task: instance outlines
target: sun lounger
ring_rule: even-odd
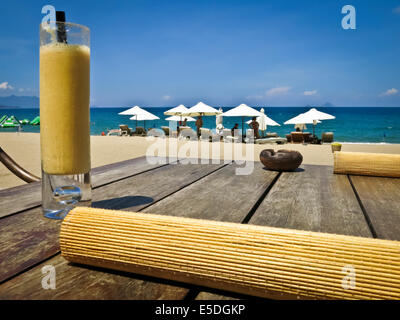
[[[279,135],[275,132],[267,132],[265,138],[279,138]]]
[[[137,135],[142,136],[146,135],[146,130],[142,127],[138,126],[140,127],[136,127],[135,131],[131,134],[133,135]]]
[[[204,128],[200,128],[200,135],[201,133],[200,138],[202,140],[211,141],[212,135],[212,133],[210,129]]]
[[[132,129],[127,126],[129,125],[119,125],[120,131],[120,135],[130,136],[132,132]]]
[[[168,126],[161,126],[161,128],[164,132],[166,136],[169,136],[170,135],[170,131]]]
[[[304,143],[312,143],[313,141],[313,137],[311,133],[307,132],[303,132]]]
[[[291,143],[292,142],[291,135],[292,134],[286,134],[286,138],[288,143]]]
[[[323,132],[322,135],[322,143],[330,143],[334,141],[334,136],[333,132]]]
[[[121,129],[110,129],[112,130],[108,130],[107,135],[108,136],[115,135],[119,135],[120,137],[121,133]]]
[[[303,133],[301,132],[291,132],[291,139],[292,143],[303,143],[304,141]]]
[[[272,143],[283,144],[288,142],[286,138],[276,137],[272,137],[270,138],[263,138],[257,139],[255,140],[255,144],[263,144]]]

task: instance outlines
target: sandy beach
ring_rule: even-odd
[[[303,156],[303,164],[333,165],[333,158],[330,145],[310,145],[292,144],[280,145],[272,144],[256,145],[234,144],[236,149],[232,149],[233,144],[227,143],[188,142],[177,141],[178,156],[193,154],[197,148],[199,157],[204,158],[235,160],[254,160],[258,161],[261,150],[268,148],[279,149],[290,149],[299,151]],[[92,168],[133,158],[145,156],[150,146],[159,150],[158,155],[164,156],[169,154],[169,139],[161,139],[150,141],[144,137],[95,136],[91,136],[91,162]],[[40,176],[40,135],[36,133],[0,133],[0,145],[16,162],[29,171]],[[382,153],[400,153],[400,144],[343,144],[342,151]],[[26,183],[13,175],[4,165],[0,163],[0,189],[12,187],[25,184]],[[160,143],[159,148],[153,144],[156,140]]]

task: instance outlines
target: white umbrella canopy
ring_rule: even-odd
[[[329,114],[319,111],[315,108],[311,108],[310,110],[305,113],[305,115],[306,115],[314,120],[330,120],[335,119],[335,116],[333,116]]]
[[[240,104],[240,105],[222,114],[223,116],[234,117],[242,117],[242,136],[244,139],[244,127],[243,123],[244,121],[244,117],[253,117],[262,116],[262,113],[250,107],[245,104]]]
[[[134,107],[128,109],[122,112],[118,113],[120,115],[135,115],[139,112],[141,112],[141,110],[144,110],[138,106],[134,106]]]
[[[240,105],[222,114],[224,116],[229,116],[234,117],[232,116],[251,117],[255,117],[263,115],[258,111],[255,109],[250,107],[245,104],[240,104]]]
[[[190,108],[185,112],[182,113],[182,116],[212,116],[220,114],[220,112],[216,109],[210,106],[203,103],[204,102],[199,102],[194,106]]]
[[[174,116],[178,116],[182,115],[182,113],[186,112],[190,109],[187,108],[182,104],[178,106],[164,112],[164,115]]]
[[[189,122],[193,122],[197,120],[191,117],[187,116],[181,117],[183,116],[171,116],[167,118],[164,120],[171,121],[181,121],[182,118],[187,120]]]
[[[300,114],[297,116],[285,122],[284,124],[294,124],[296,129],[298,126],[301,130],[302,129],[306,128],[305,124],[313,124],[313,137],[315,134],[315,125],[322,122],[319,120],[323,120],[334,119],[335,117],[325,113],[317,111],[314,107],[308,111],[308,112]]]
[[[143,121],[144,121],[144,129],[145,127],[145,121],[148,120],[155,120],[160,119],[159,117],[139,107],[138,107],[133,111],[136,112],[130,119],[130,120]],[[128,109],[127,111],[129,111]],[[131,112],[133,112],[132,110]]]

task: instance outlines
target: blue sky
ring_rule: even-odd
[[[233,106],[243,102],[255,106],[291,106],[318,105],[329,101],[338,106],[400,106],[400,0],[339,0],[314,1],[308,0],[220,1],[87,1],[39,1],[1,0],[0,5],[0,95],[39,95],[38,27],[42,18],[41,7],[49,3],[59,10],[65,10],[68,21],[87,25],[91,30],[91,104],[101,106],[126,106],[136,104],[143,106],[173,106],[181,103],[190,106],[200,100],[215,106]],[[341,26],[342,15],[341,8],[348,3],[356,8],[356,30],[344,30]]]

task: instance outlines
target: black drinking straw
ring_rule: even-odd
[[[65,17],[65,12],[63,11],[56,11],[56,16],[57,34],[57,42],[66,43],[67,43],[67,37],[65,27],[66,18]]]

